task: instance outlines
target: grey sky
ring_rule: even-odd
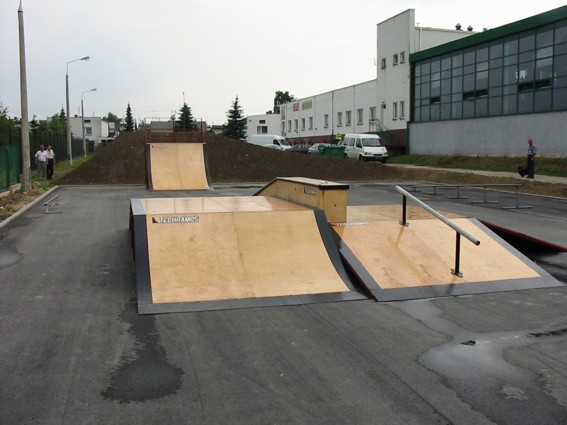
[[[386,1],[366,0],[289,0],[285,1],[261,0],[212,0],[202,1],[180,0],[101,0],[94,2],[79,0],[23,0],[25,28],[29,116],[37,115],[41,120],[58,112],[65,106],[65,77],[67,62],[89,55],[90,62],[74,62],[69,65],[71,115],[80,114],[81,93],[94,88],[98,91],[83,94],[86,115],[105,116],[109,111],[123,118],[129,102],[135,118],[168,117],[183,105],[183,94],[195,117],[218,125],[226,122],[226,113],[237,94],[246,115],[262,114],[272,108],[275,90],[286,90],[300,98],[375,79],[376,24],[410,8],[416,10],[416,21],[422,26],[451,29],[457,23],[479,30],[493,28],[562,6],[564,1],[543,0],[535,2],[480,0],[473,1],[449,0]],[[0,103],[9,109],[9,116],[21,116],[20,97],[18,31],[18,0],[0,0]]]

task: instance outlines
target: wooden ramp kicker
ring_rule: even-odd
[[[148,189],[155,190],[207,190],[211,186],[208,163],[207,146],[205,143],[182,143],[164,142],[156,143],[152,142],[145,145],[146,161],[146,185]]]
[[[141,314],[300,304],[360,299],[368,298],[352,285],[342,264],[330,229],[321,211],[314,211],[273,198],[261,197],[216,197],[209,198],[131,199],[131,208],[134,238],[138,295],[138,309]]]
[[[333,225],[341,255],[347,266],[378,301],[388,301],[491,292],[558,286],[562,284],[490,230],[476,219],[464,218],[449,218],[455,223],[481,241],[479,246],[466,242],[461,243],[460,266],[463,276],[459,278],[450,272],[455,263],[456,232],[437,219],[428,218],[422,213],[409,217],[409,226],[401,226],[392,211],[400,211],[399,207],[386,206],[380,207],[349,207],[350,222]]]

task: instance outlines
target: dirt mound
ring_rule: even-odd
[[[378,163],[362,163],[355,161],[347,161],[341,158],[327,158],[311,155],[278,151],[254,145],[213,134],[206,134],[210,175],[213,183],[248,182],[266,182],[278,177],[297,176],[336,181],[375,180],[389,180],[396,179],[396,170]],[[57,180],[57,184],[145,184],[145,167],[144,134],[140,132],[122,134],[114,141],[103,148],[99,149],[93,158],[68,174]],[[175,133],[175,140],[179,142],[199,141],[199,133]],[[149,141],[172,141],[172,135],[163,134],[151,134]]]
[[[513,180],[482,176],[465,173],[459,173],[399,167],[349,160],[273,150],[213,134],[206,134],[210,175],[213,183],[260,182],[267,182],[277,177],[304,177],[341,182],[368,181],[385,181],[389,182],[420,181],[453,184],[479,184],[513,182]],[[94,157],[71,172],[57,179],[54,183],[63,185],[145,184],[145,141],[143,132],[122,133],[115,141],[98,150]],[[199,141],[200,135],[196,131],[187,133],[163,134],[151,133],[148,137],[149,141],[155,142],[175,140],[179,142]],[[520,190],[551,195],[562,196],[565,190],[549,185],[535,183],[523,186]]]

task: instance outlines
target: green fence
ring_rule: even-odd
[[[22,169],[23,162],[21,156],[21,132],[19,127],[9,126],[0,126],[0,192],[6,191],[14,184],[21,183]],[[67,160],[68,156],[67,144],[65,135],[56,135],[48,133],[38,133],[30,132],[29,138],[30,164],[31,172],[35,172],[35,154],[39,149],[40,144],[46,147],[50,145],[54,151],[58,162]],[[73,152],[73,156],[83,155],[82,140],[74,138],[72,141]]]
[[[8,190],[13,185],[19,183],[21,171],[21,162],[20,146],[0,146],[0,192]]]

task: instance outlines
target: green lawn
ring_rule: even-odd
[[[416,155],[397,155],[389,157],[389,163],[396,164],[408,164],[422,166],[478,170],[516,172],[518,166],[526,166],[526,159],[522,157],[495,157],[480,156],[476,157],[468,156]],[[542,175],[567,177],[567,158],[548,158],[540,156],[536,158],[536,173]]]

